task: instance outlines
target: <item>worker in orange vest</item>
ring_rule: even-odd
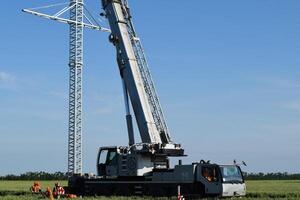
[[[30,191],[35,194],[37,194],[41,192],[41,186],[39,182],[34,182],[34,184],[30,187]]]
[[[59,185],[58,181],[56,184],[55,182],[55,187],[53,189],[53,193],[54,197],[59,199],[59,198],[64,196],[65,195],[65,191],[63,187]]]
[[[45,194],[45,196],[51,200],[54,200],[54,198],[51,190],[50,187],[47,187]]]

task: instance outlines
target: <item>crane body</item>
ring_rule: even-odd
[[[126,119],[129,142],[129,146],[119,147],[114,146],[106,147],[100,147],[97,159],[97,175],[84,175],[76,174],[69,178],[69,184],[68,189],[73,192],[83,195],[140,195],[163,196],[172,196],[176,195],[180,186],[182,195],[191,197],[202,196],[244,196],[246,191],[243,175],[239,165],[224,165],[212,164],[203,160],[190,164],[184,165],[180,162],[172,168],[170,166],[169,158],[185,156],[184,151],[180,144],[174,143],[171,139],[162,110],[147,63],[143,48],[134,28],[127,0],[102,0],[103,14],[109,21],[111,33],[108,40],[115,46],[117,63],[119,68],[123,86],[126,115]],[[132,120],[130,109],[130,102],[135,117],[137,126],[140,134],[142,143],[135,143]]]
[[[23,9],[24,12],[65,23],[70,24],[70,104],[68,163],[68,170],[70,174],[67,191],[80,195],[127,195],[176,196],[180,187],[180,193],[186,197],[201,197],[208,196],[221,197],[244,196],[246,192],[246,187],[240,166],[235,163],[231,165],[224,165],[212,164],[203,160],[189,164],[182,164],[181,159],[175,167],[170,167],[170,157],[180,157],[185,156],[182,146],[172,140],[149,69],[145,54],[140,40],[133,25],[132,18],[127,0],[102,0],[103,14],[108,20],[110,26],[110,30],[92,23],[83,12],[84,7],[83,0],[70,0],[70,5],[54,15],[49,15],[28,9]],[[126,114],[126,122],[129,141],[127,146],[111,146],[99,148],[97,160],[97,175],[82,174],[81,145],[81,129],[82,83],[83,47],[83,27],[89,28],[100,31],[110,32],[109,41],[115,46],[117,63],[119,68],[123,89]],[[131,114],[131,106],[133,110],[134,116],[141,139],[141,143],[136,143],[134,137],[133,118]],[[70,19],[65,19],[60,16],[70,10]],[[87,18],[89,23],[83,23],[83,17]]]

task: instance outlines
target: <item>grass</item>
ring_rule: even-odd
[[[30,187],[31,187],[34,181],[0,181],[0,192],[7,191],[12,191],[17,192],[15,191],[22,192],[28,192]],[[48,187],[53,188],[55,182],[59,182],[62,185],[67,185],[67,181],[39,181],[41,184],[43,189],[45,190],[47,186]]]
[[[257,200],[264,200],[262,199],[271,200],[293,200],[300,199],[300,180],[282,180],[278,181],[246,181],[247,189],[247,196],[243,198],[235,198],[239,200],[241,199],[250,200],[252,199]],[[32,185],[33,181],[0,181],[0,200],[34,200],[42,198],[38,195],[31,195],[28,188]],[[153,199],[150,197],[144,197],[146,198],[138,197],[129,197],[131,198],[123,197],[109,197],[111,198],[103,197],[99,197],[95,198],[92,197],[88,198],[82,198],[88,200],[122,200],[137,199],[135,200],[144,199]],[[53,188],[55,181],[41,181],[41,184],[44,191],[46,187]],[[65,181],[59,181],[61,185],[65,185],[68,183]],[[166,198],[160,198],[163,199],[168,199]]]
[[[247,188],[247,198],[244,199],[300,199],[300,180],[268,180],[266,181],[248,181],[246,182]]]
[[[29,188],[30,188],[34,181],[0,181],[0,199],[3,200],[29,200],[34,200],[38,199],[38,196],[37,195],[33,195],[29,192]],[[41,184],[44,191],[47,187],[53,188],[54,184],[58,181],[40,181]],[[62,185],[67,185],[67,182],[65,181],[60,181],[58,182]]]
[[[247,181],[246,183],[247,187],[247,191],[253,193],[255,192],[260,193],[276,193],[276,194],[284,192],[289,193],[296,193],[300,194],[300,180],[279,180],[271,181],[267,180],[269,181]]]

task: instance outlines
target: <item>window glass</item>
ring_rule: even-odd
[[[107,165],[112,164],[114,165],[117,164],[117,155],[116,157],[117,154],[115,150],[111,150],[113,151],[109,151],[108,156],[106,162]]]
[[[223,182],[233,182],[231,183],[238,182],[243,182],[243,178],[240,170],[237,166],[233,165],[232,166],[228,165],[229,166],[220,166],[221,174],[222,172]]]
[[[214,166],[203,166],[202,169],[202,175],[206,180],[210,182],[214,182],[218,181],[218,171],[216,167]]]
[[[99,164],[105,164],[106,162],[108,151],[109,150],[102,150],[100,155]]]

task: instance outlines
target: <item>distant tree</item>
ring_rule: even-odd
[[[243,174],[246,180],[300,180],[300,174],[290,174],[286,172],[267,173],[266,174],[261,172],[259,173],[251,173],[243,172]]]
[[[11,175],[1,176],[0,179],[3,180],[66,180],[67,178],[67,174],[62,172],[49,173],[41,171],[39,172],[27,172],[19,175],[15,175],[9,174]]]
[[[49,173],[42,171],[38,172],[28,172],[17,175],[10,174],[5,176],[0,176],[0,180],[67,180],[67,173],[59,172]],[[290,174],[286,172],[266,173],[266,174],[261,172],[259,173],[253,173],[243,172],[243,174],[246,180],[300,180],[300,174]]]

